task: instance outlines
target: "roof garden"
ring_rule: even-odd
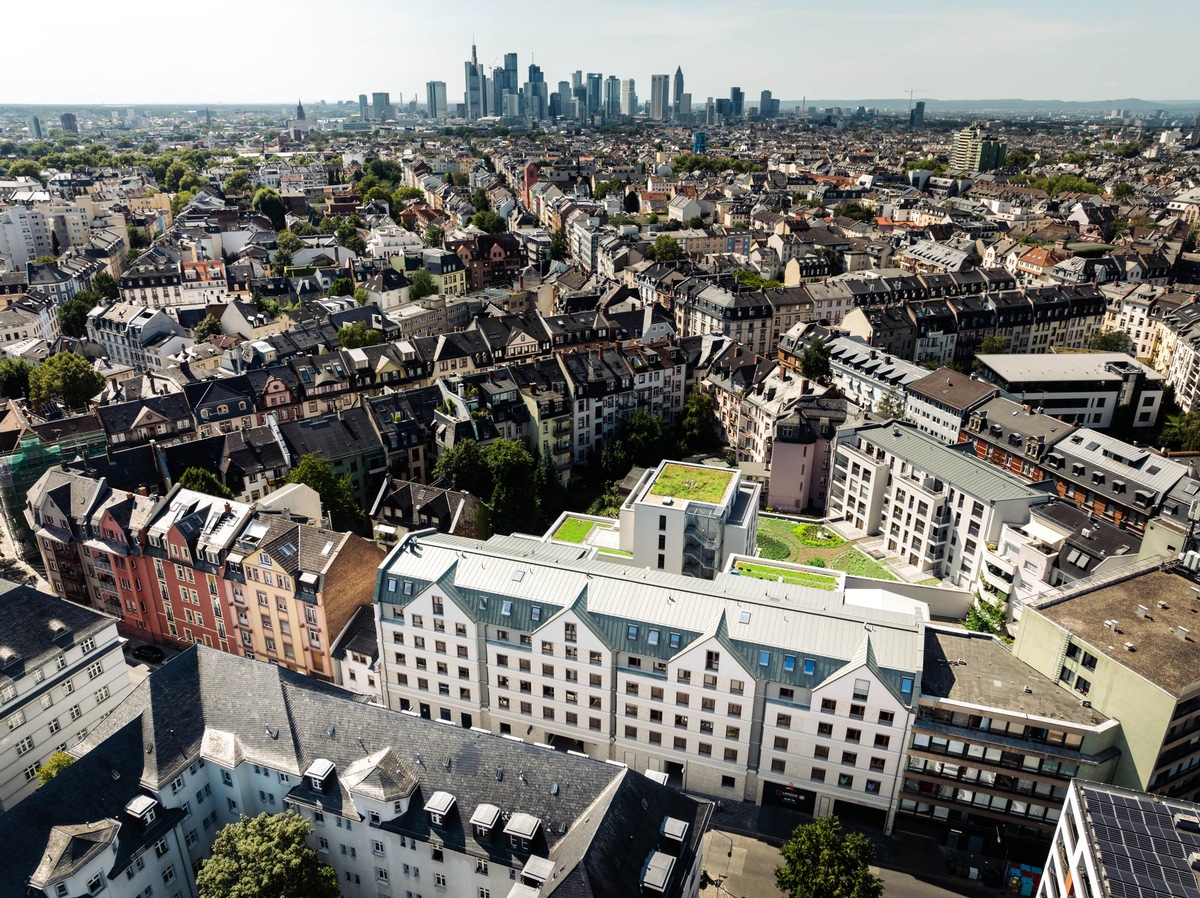
[[[837,576],[819,573],[801,568],[785,565],[775,565],[738,561],[731,572],[754,578],[794,584],[833,592],[838,588],[839,580]]]
[[[715,504],[721,502],[734,476],[734,470],[671,463],[665,465],[655,477],[648,494],[678,500],[687,500]]]

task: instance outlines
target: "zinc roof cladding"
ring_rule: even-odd
[[[705,634],[719,635],[723,616],[730,644],[743,644],[779,653],[780,680],[788,682],[782,655],[795,648],[795,655],[825,660],[829,674],[845,664],[857,651],[866,623],[874,628],[873,645],[881,669],[912,672],[919,669],[918,618],[910,614],[847,606],[841,593],[720,573],[711,581],[605,563],[589,549],[556,546],[550,553],[513,557],[511,552],[527,540],[479,541],[427,531],[409,535],[382,564],[380,602],[407,602],[400,582],[412,580],[414,596],[455,568],[439,587],[454,586],[468,614],[492,624],[535,631],[561,609],[579,603],[614,649],[669,660]],[[758,648],[743,660],[747,669],[758,670]],[[534,603],[543,606],[538,621],[533,621],[528,611]],[[386,581],[393,576],[399,582],[394,592],[386,590]],[[513,602],[508,617],[501,614],[506,601]],[[673,633],[680,634],[678,647],[671,646]],[[487,609],[481,609],[479,599],[487,595]],[[635,638],[629,639],[629,627],[637,626]],[[657,631],[657,644],[651,645],[651,631]],[[803,686],[808,678],[797,676],[795,683]],[[519,581],[512,577],[519,570],[524,572]]]
[[[847,441],[852,445],[859,436],[932,476],[947,482],[966,493],[983,501],[993,502],[1016,499],[1032,500],[1046,495],[1045,489],[1037,489],[960,449],[947,446],[936,438],[923,433],[907,422],[891,422],[844,429],[839,432],[839,441]],[[969,448],[969,444],[960,443],[956,446]]]
[[[1184,465],[1153,453],[1143,447],[1137,447],[1104,433],[1087,428],[1078,428],[1065,439],[1056,442],[1053,451],[1065,459],[1066,463],[1062,469],[1055,469],[1058,475],[1071,478],[1087,476],[1089,485],[1095,487],[1095,491],[1116,497],[1124,504],[1133,501],[1135,488],[1141,487],[1153,491],[1155,503],[1189,472]],[[1113,492],[1113,479],[1127,481],[1126,491],[1118,494]],[[1095,470],[1109,474],[1101,484],[1092,484],[1092,475]],[[1081,462],[1085,469],[1083,475],[1073,475],[1072,462]]]

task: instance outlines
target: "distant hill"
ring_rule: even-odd
[[[1053,99],[1033,100],[1012,98],[944,100],[915,96],[914,101],[924,101],[927,113],[955,113],[978,114],[1018,113],[1022,115],[1064,113],[1088,114],[1103,113],[1119,108],[1135,113],[1151,113],[1161,109],[1173,114],[1194,114],[1200,107],[1200,100],[1145,100],[1138,98],[1126,98],[1090,101],[1078,101]],[[910,104],[907,97],[900,98],[840,100],[807,99],[809,108],[824,108],[838,106],[854,109],[860,106],[895,112],[907,112]],[[787,109],[799,106],[803,100],[783,100],[780,108]]]

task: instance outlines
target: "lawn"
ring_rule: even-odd
[[[794,535],[805,548],[832,548],[839,547],[845,544],[845,540],[834,533],[826,529],[820,524],[811,523],[795,526],[792,531]]]
[[[837,556],[829,564],[830,568],[852,575],[892,581],[898,580],[887,569],[857,549],[852,548]]]
[[[835,578],[806,571],[798,571],[782,568],[745,563],[739,563],[736,569],[739,574],[756,578],[777,581],[782,578],[783,582],[790,583],[831,591],[836,588],[837,582]]]
[[[553,539],[571,543],[582,544],[590,532],[597,526],[596,522],[574,518],[567,518],[553,535]]]
[[[633,553],[617,549],[608,549],[602,548],[598,550],[600,554],[604,554],[624,558],[633,558]]]
[[[733,471],[673,464],[667,464],[655,479],[650,491],[651,495],[664,496],[682,500],[691,500],[715,504],[722,499],[733,475]]]

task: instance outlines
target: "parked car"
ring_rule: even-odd
[[[131,652],[131,656],[135,659],[152,663],[161,663],[164,659],[164,652],[159,647],[151,645],[142,645],[134,648]]]

